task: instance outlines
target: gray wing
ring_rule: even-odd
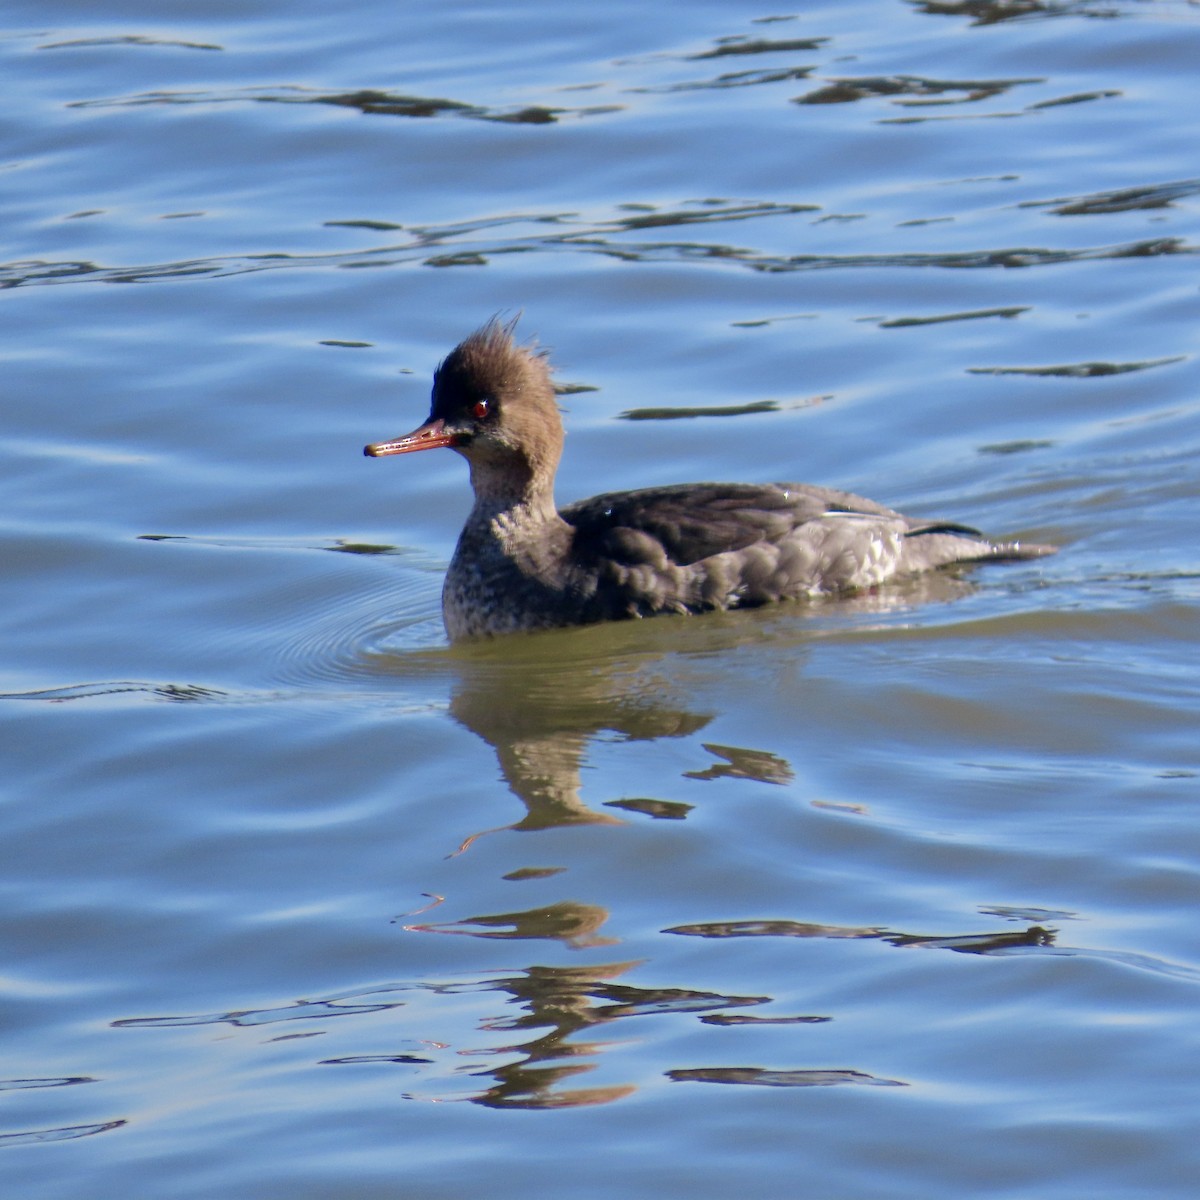
[[[952,523],[914,520],[855,494],[810,485],[786,483],[759,485],[706,483],[602,495],[566,508],[561,515],[574,528],[571,553],[588,594],[583,601],[591,619],[764,604],[782,599],[872,588],[897,575],[928,570],[953,563],[1031,557],[1050,552],[1050,547],[991,542],[972,528]]]
[[[703,483],[646,489],[601,495],[565,508],[560,515],[575,528],[574,550],[579,562],[611,561],[632,564],[664,559],[678,566],[688,566],[718,554],[740,551],[757,543],[776,544],[806,523],[818,521],[829,513],[852,513],[898,519],[898,514],[863,498],[832,489],[789,483],[760,485]]]

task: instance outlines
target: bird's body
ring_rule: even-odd
[[[600,495],[558,511],[552,495],[563,435],[546,357],[514,343],[511,327],[492,322],[462,342],[435,373],[430,420],[407,437],[366,447],[366,454],[378,457],[447,445],[469,461],[476,501],[461,534],[443,588],[443,615],[450,640],[669,613],[693,613],[865,590],[897,577],[954,564],[1032,558],[1053,552],[1053,547],[992,541],[962,525],[914,520],[854,494],[805,484],[687,484]]]

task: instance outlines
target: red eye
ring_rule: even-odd
[[[477,419],[482,420],[489,416],[490,406],[488,399],[480,399],[474,405],[472,409],[473,416]]]

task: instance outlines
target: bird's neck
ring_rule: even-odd
[[[471,463],[471,481],[476,501],[467,523],[479,529],[497,524],[505,528],[534,527],[540,524],[559,520],[554,500],[554,473],[538,469],[526,462],[515,462],[502,465]]]

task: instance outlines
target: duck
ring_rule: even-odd
[[[606,493],[558,509],[553,490],[565,438],[547,353],[533,345],[517,344],[514,321],[492,319],[457,345],[434,371],[429,417],[416,430],[397,438],[366,445],[364,455],[376,458],[448,447],[467,460],[474,499],[445,577],[442,598],[444,626],[451,642],[664,614],[692,614],[862,593],[900,578],[955,565],[1030,560],[1056,552],[1052,545],[992,540],[965,524],[912,518],[851,492],[801,483],[690,483]]]

